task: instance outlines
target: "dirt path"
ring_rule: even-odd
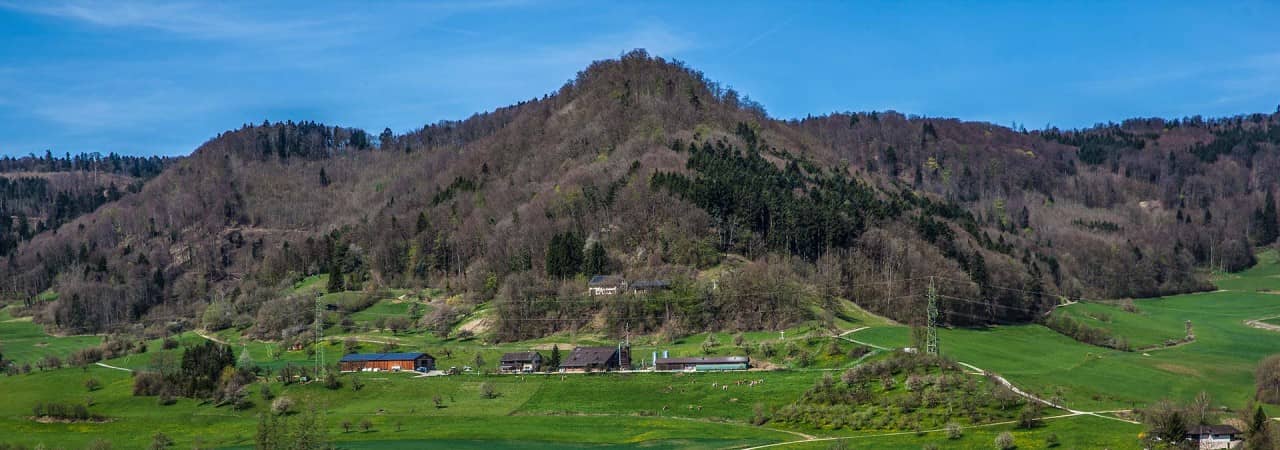
[[[1104,413],[1116,413],[1114,409],[1107,412],[1089,412],[1089,410],[1078,410],[1069,408],[1049,400],[1045,400],[1027,391],[1022,390],[1004,377],[998,375],[994,372],[987,372],[973,364],[957,361],[956,364],[966,367],[990,377],[1001,385],[1007,387],[1016,394],[1023,396],[1023,398],[1034,401],[1047,407],[1060,409],[1073,414],[1093,415],[1093,417],[1098,417],[1126,423],[1139,424],[1139,422],[1129,421],[1129,419],[1123,419],[1109,415],[1101,415]]]
[[[343,339],[351,339],[361,342],[381,344],[394,344],[398,345],[403,343],[399,338],[387,338],[373,337],[354,335],[343,337]]]
[[[133,372],[133,370],[131,369],[113,366],[100,362],[97,362],[96,365],[105,368],[117,370],[129,372]]]
[[[1280,332],[1280,326],[1262,322],[1263,320],[1267,320],[1274,319],[1280,317],[1279,315],[1274,317],[1267,317],[1259,319],[1245,321],[1245,324],[1250,327],[1272,331]]]
[[[205,339],[221,344],[226,345],[230,345],[229,343],[208,333],[206,330],[201,329],[197,329],[193,331],[198,335]]]
[[[812,438],[794,441],[776,443],[744,448],[741,450],[754,450],[787,446],[796,444],[816,442],[825,442],[860,439],[891,436],[910,435],[925,433],[941,432],[947,430],[944,428],[918,431],[908,431],[885,433],[868,435],[818,438]],[[1013,424],[1018,421],[1004,421],[992,423],[975,425],[961,426],[960,429],[971,429]],[[1083,414],[1072,413],[1055,416],[1044,417],[1040,420],[1050,420],[1074,417],[1079,416]]]
[[[862,327],[835,334],[833,337],[850,342],[884,351],[889,351],[892,349],[878,345],[856,340],[846,337],[848,335],[856,332],[865,330],[871,327]]]

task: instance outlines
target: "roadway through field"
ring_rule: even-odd
[[[1273,319],[1280,318],[1280,316],[1275,316],[1271,317],[1267,317],[1259,319],[1245,321],[1245,325],[1255,328],[1267,330],[1280,332],[1280,326],[1271,324],[1264,322],[1265,320],[1269,320]]]
[[[1021,389],[1005,378],[995,373],[987,371],[969,363],[961,361],[957,361],[958,364],[974,371],[973,374],[989,376],[997,382],[1019,395],[1029,400],[1039,403],[1077,415],[1087,415],[1134,424],[1139,424],[1139,422],[1109,416],[1101,415],[1100,413],[1117,411],[1094,412],[1074,410],[1061,405],[1039,397]],[[872,346],[872,344],[864,343],[845,337],[845,336],[867,329],[871,327],[863,327],[855,329],[846,331],[836,336],[836,337],[864,345]],[[884,347],[875,346],[875,348],[886,350]]]
[[[781,447],[798,444],[818,442],[825,442],[895,436],[933,433],[938,432],[946,431],[946,428],[917,431],[907,431],[886,433],[865,435],[821,438],[805,439],[743,448],[742,450],[754,450]],[[1004,421],[977,425],[961,426],[960,429],[971,429],[1014,424],[1018,421]],[[1074,413],[1040,418],[1043,420],[1053,420],[1080,416],[1085,414],[1079,414]]]
[[[96,362],[95,365],[106,368],[111,369],[129,372],[133,372],[133,370],[131,369],[113,366],[100,362]]]
[[[1083,416],[1091,416],[1133,424],[1140,424],[1140,422],[1104,415],[1110,413],[1129,412],[1129,410],[1097,411],[1084,411],[1074,410],[1041,398],[1021,389],[1000,375],[990,372],[968,363],[957,361],[958,364],[972,371],[971,374],[987,376],[1019,395],[1029,400],[1068,412],[1068,414],[1046,417],[1040,420],[1060,419]],[[942,432],[945,428],[920,431],[913,431],[895,432],[869,435],[838,437],[820,438],[811,437],[799,440],[744,448],[743,450],[752,450],[781,447],[798,444],[816,442],[825,442],[905,435],[909,434]],[[889,352],[889,348],[848,338],[847,335],[868,329],[871,327],[861,327],[834,334],[832,337]],[[1013,424],[1018,421],[1006,421],[984,424],[962,426],[961,429],[968,429]]]

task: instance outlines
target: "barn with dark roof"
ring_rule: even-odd
[[[625,346],[616,347],[577,347],[560,366],[564,372],[580,372],[607,371],[623,369],[630,369],[630,356],[629,347]]]

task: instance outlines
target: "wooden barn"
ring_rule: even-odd
[[[408,370],[424,372],[435,369],[433,356],[423,353],[373,353],[371,354],[352,354],[344,355],[340,360],[340,370],[344,372],[377,371],[395,371]]]

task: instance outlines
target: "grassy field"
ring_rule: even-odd
[[[7,307],[0,310],[0,353],[7,359],[21,363],[33,363],[49,355],[63,358],[78,349],[100,344],[103,339],[98,336],[78,336],[60,337],[47,335],[40,325],[35,324],[28,318],[12,318]]]
[[[1018,429],[1010,424],[965,429],[960,439],[948,439],[941,430],[920,434],[911,432],[891,434],[875,433],[847,437],[838,441],[816,441],[774,446],[769,449],[804,450],[822,450],[834,448],[859,449],[863,448],[917,450],[931,443],[943,449],[963,449],[986,450],[996,448],[993,443],[997,435],[1003,432],[1009,432],[1014,435],[1017,449],[1024,450],[1053,448],[1064,449],[1141,449],[1137,435],[1142,431],[1141,426],[1090,416],[1076,416],[1044,421],[1044,425],[1031,430]],[[1051,434],[1058,438],[1059,446],[1049,448],[1045,439]]]
[[[710,383],[732,381],[743,374],[702,374],[686,377],[661,374],[546,376],[467,376],[414,378],[409,374],[363,374],[360,378],[366,386],[358,392],[350,389],[351,375],[344,377],[347,387],[332,391],[317,385],[271,385],[278,395],[325,406],[325,424],[334,440],[376,441],[438,439],[465,441],[518,441],[527,439],[552,443],[607,444],[653,444],[672,447],[722,447],[728,444],[758,444],[788,440],[793,434],[748,425],[734,420],[748,416],[753,403],[779,404],[812,383],[813,374],[783,373],[766,375],[769,382],[753,390],[742,388],[728,391],[710,388]],[[251,445],[256,424],[255,415],[268,403],[255,395],[256,407],[247,411],[236,411],[182,399],[170,406],[158,406],[155,398],[132,396],[130,373],[91,366],[86,369],[67,369],[0,378],[0,391],[6,392],[6,400],[0,403],[0,441],[15,443],[81,446],[99,436],[109,437],[118,448],[143,448],[156,430],[163,432],[183,443],[199,442],[216,447]],[[38,401],[84,402],[91,396],[94,405],[90,409],[111,419],[110,423],[48,424],[32,422],[30,408]],[[374,422],[373,432],[343,432],[339,424],[346,419],[357,423],[365,418]],[[480,385],[486,382],[494,384],[499,396],[493,399],[481,398]],[[91,393],[82,386],[87,378],[97,378],[105,387]],[[663,400],[660,391],[670,384],[682,384],[682,390]],[[444,407],[436,408],[431,399],[440,395]],[[660,408],[667,403],[680,405],[664,413]],[[701,408],[689,409],[684,404],[696,401]]]
[[[1111,323],[1089,322],[1091,326],[1103,326],[1138,343],[1184,336],[1185,321],[1191,320],[1197,341],[1171,348],[1141,352],[1123,352],[1082,344],[1038,325],[1009,326],[984,329],[941,330],[940,337],[943,354],[1004,375],[1013,382],[1047,396],[1062,395],[1070,407],[1090,409],[1128,408],[1163,398],[1188,400],[1202,390],[1212,395],[1218,405],[1242,407],[1253,392],[1253,371],[1258,361],[1271,354],[1280,353],[1280,333],[1244,326],[1246,320],[1280,315],[1280,296],[1257,291],[1280,288],[1280,267],[1273,251],[1261,255],[1259,265],[1241,273],[1219,278],[1224,290],[1135,301],[1141,312],[1134,314],[1106,304],[1081,304],[1064,307],[1065,312],[1087,318],[1087,313],[1105,312],[1111,316]],[[882,345],[905,346],[908,341],[908,330],[900,327],[880,327],[849,335],[856,339]]]
[[[633,338],[633,358],[637,364],[664,350],[675,356],[746,354],[760,360],[759,343],[769,342],[780,350],[770,362],[789,371],[704,374],[647,374],[496,376],[473,374],[449,377],[412,378],[410,374],[361,374],[365,389],[353,391],[349,374],[344,388],[332,392],[317,385],[270,385],[274,393],[323,407],[329,436],[346,448],[731,448],[790,443],[779,448],[828,448],[837,441],[807,441],[805,435],[839,440],[850,448],[918,448],[931,442],[945,448],[989,448],[998,432],[1014,431],[1020,449],[1045,448],[1045,436],[1055,433],[1065,448],[1137,448],[1140,426],[1089,416],[1057,418],[1034,430],[1012,430],[1011,425],[980,426],[952,442],[937,432],[865,432],[748,425],[756,403],[769,411],[793,402],[825,373],[858,364],[845,354],[857,345],[842,340],[831,353],[829,331],[867,328],[846,337],[891,348],[908,346],[910,330],[845,304],[828,325],[809,323],[780,332],[742,333],[743,346],[734,345],[734,333],[697,334],[665,343],[647,335]],[[1081,303],[1057,311],[1127,338],[1136,349],[1184,336],[1186,320],[1191,320],[1197,340],[1186,345],[1143,352],[1123,352],[1082,344],[1039,325],[940,330],[943,355],[1001,374],[1019,386],[1047,397],[1059,397],[1075,409],[1105,410],[1135,407],[1163,398],[1185,400],[1204,390],[1212,395],[1217,406],[1241,407],[1253,392],[1252,370],[1259,359],[1280,351],[1280,333],[1246,327],[1244,321],[1280,316],[1280,272],[1275,252],[1260,254],[1260,265],[1242,273],[1215,276],[1221,291],[1136,301],[1138,312],[1127,312],[1106,303]],[[41,443],[77,448],[100,436],[110,439],[118,449],[144,447],[157,429],[175,438],[181,448],[197,442],[213,448],[251,448],[257,414],[269,403],[254,394],[256,406],[244,412],[183,399],[171,406],[159,406],[154,398],[132,396],[130,373],[92,366],[0,378],[0,442]],[[492,370],[502,352],[535,348],[547,355],[554,344],[566,355],[575,345],[615,345],[616,339],[596,334],[560,334],[526,342],[494,344],[480,338],[441,338],[417,329],[398,334],[368,326],[387,314],[406,314],[417,299],[442,301],[440,292],[402,292],[351,315],[362,326],[345,335],[337,326],[329,328],[320,349],[331,364],[343,355],[345,339],[360,339],[360,351],[380,351],[386,342],[395,342],[401,351],[425,351],[437,357],[439,367],[474,366],[477,353],[484,362],[479,368]],[[25,361],[99,344],[100,336],[53,337],[34,324],[0,309],[0,344],[6,357]],[[315,358],[306,351],[287,351],[277,343],[245,339],[241,330],[224,330],[212,336],[248,352],[259,365],[311,365]],[[92,398],[92,411],[110,417],[110,423],[37,423],[30,418],[33,403],[50,400],[85,402]],[[144,352],[104,362],[130,369],[146,369],[159,354],[179,355],[181,350],[165,350],[157,339]],[[325,278],[311,277],[295,285],[294,292],[320,292]],[[342,421],[372,420],[373,431],[342,431]],[[500,395],[492,400],[479,396],[480,384],[493,383]],[[206,339],[190,331],[175,337],[184,347]],[[90,393],[83,384],[90,376],[104,382],[104,388]],[[812,363],[802,366],[791,352],[812,354]],[[742,379],[765,380],[751,389],[732,383]],[[720,344],[704,351],[703,344],[711,336]],[[431,399],[439,395],[445,407],[437,409]]]
[[[1185,335],[1183,324],[1167,322],[1168,317],[1151,314],[1140,308],[1138,312],[1129,312],[1109,304],[1095,303],[1079,303],[1060,308],[1053,314],[1069,316],[1090,327],[1110,330],[1116,337],[1123,336],[1134,350],[1159,346],[1170,340],[1181,340]]]
[[[467,376],[414,378],[408,374],[362,374],[360,379],[367,385],[359,392],[350,389],[350,375],[344,377],[346,387],[332,391],[317,385],[270,385],[275,394],[326,407],[324,422],[330,437],[346,448],[584,448],[599,446],[615,448],[734,448],[802,440],[802,436],[779,429],[750,426],[745,422],[757,402],[771,409],[787,403],[810,386],[820,374],[812,372],[775,372],[765,373],[491,376]],[[145,447],[154,431],[164,432],[184,446],[196,442],[209,447],[250,448],[256,424],[255,415],[268,404],[255,394],[255,408],[240,412],[183,399],[171,406],[159,406],[153,397],[132,397],[129,373],[92,366],[86,369],[66,369],[0,379],[0,391],[10,393],[0,405],[0,442],[33,444],[44,443],[76,448],[98,437],[108,437],[117,448]],[[1136,448],[1137,426],[1082,416],[1048,421],[1045,427],[1016,434],[1030,445],[1049,432],[1058,433],[1065,443],[1105,443],[1113,448]],[[47,424],[30,421],[30,406],[38,401],[84,402],[92,397],[91,410],[112,420],[104,424]],[[943,437],[936,433],[918,437],[913,434],[874,437],[847,432],[839,433],[878,448],[906,448]],[[961,442],[973,442],[973,448],[982,448],[994,438],[994,430],[1007,430],[1008,426],[972,429]],[[373,422],[373,431],[342,431],[342,421],[357,423],[365,418]],[[492,382],[500,396],[486,400],[479,395],[479,385]],[[103,381],[104,389],[90,392],[82,387],[88,377]],[[732,382],[745,378],[766,380],[756,387],[737,386]],[[443,408],[436,408],[431,399],[438,395],[443,401]],[[831,432],[800,430],[805,433],[831,436]],[[1080,427],[1081,422],[1098,421],[1098,426]],[[712,388],[713,383],[731,388]]]

